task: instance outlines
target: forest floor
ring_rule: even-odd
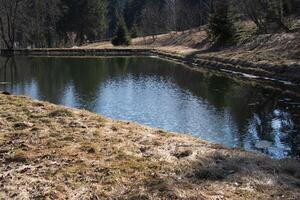
[[[83,110],[71,109],[44,102],[36,101],[26,97],[0,94],[0,199],[296,199],[300,199],[300,162],[291,159],[275,160],[262,155],[247,152],[237,149],[230,149],[217,145],[201,141],[188,135],[170,133],[129,122],[115,121]]]
[[[300,64],[300,32],[257,35],[251,33],[251,31],[246,31],[240,30],[237,35],[237,44],[221,48],[213,48],[210,41],[207,36],[206,31],[199,29],[193,29],[183,32],[171,32],[166,34],[156,35],[154,38],[150,36],[143,38],[139,38],[133,39],[131,48],[152,48],[169,53],[182,55],[185,56],[195,56],[199,55],[204,56],[211,56],[215,57],[239,59],[256,63],[285,64],[293,64],[295,63]],[[83,48],[121,48],[119,47],[113,47],[109,41],[106,42],[94,43],[83,46]]]

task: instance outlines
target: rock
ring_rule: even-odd
[[[264,140],[260,140],[262,141],[258,141],[255,145],[256,148],[259,149],[264,149],[268,148],[273,144],[271,142]]]
[[[1,92],[1,94],[8,95],[10,95],[10,93],[6,91],[2,91],[4,92]]]

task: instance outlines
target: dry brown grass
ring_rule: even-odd
[[[238,44],[230,47],[222,48],[216,50],[211,48],[211,44],[204,29],[193,29],[183,32],[171,32],[166,34],[156,35],[155,40],[150,36],[133,39],[133,44],[130,48],[149,48],[174,54],[183,55],[183,56],[194,55],[214,56],[225,58],[231,58],[250,61],[257,63],[287,64],[300,63],[300,32],[258,35],[250,35],[253,31],[253,24],[247,23],[242,25],[238,31]],[[124,48],[122,47],[113,47],[110,42],[104,42],[100,43],[95,43],[83,46],[82,48]]]
[[[249,153],[239,150],[232,150],[216,145],[204,142],[190,136],[170,133],[127,122],[114,121],[86,111],[65,108],[44,102],[35,101],[25,97],[10,96],[0,95],[0,199],[147,199],[300,199],[300,164],[294,160],[276,161],[266,157]]]
[[[132,40],[132,44],[131,48],[152,48],[160,50],[174,53],[178,54],[185,55],[192,53],[196,51],[200,48],[204,48],[208,43],[203,42],[207,39],[205,32],[198,29],[193,29],[188,31],[182,32],[171,32],[166,34],[162,34],[155,36],[155,40],[153,40],[152,36],[142,37],[136,38]],[[125,47],[115,47],[109,42],[103,42],[99,43],[94,43],[83,46],[82,48],[123,48]]]

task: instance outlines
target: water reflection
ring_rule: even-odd
[[[300,126],[300,100],[295,97],[291,97],[275,89],[263,87],[255,82],[246,83],[205,71],[201,72],[194,72],[181,66],[158,59],[134,57],[128,58],[104,58],[100,59],[92,58],[31,58],[20,57],[16,58],[0,58],[0,82],[12,82],[8,85],[0,85],[0,90],[6,90],[15,94],[25,94],[37,99],[45,100],[58,104],[90,110],[117,119],[129,120],[168,130],[192,134],[206,140],[223,144],[229,147],[239,147],[248,150],[260,150],[274,157],[281,158],[289,155],[296,157],[300,155]],[[261,149],[261,144],[270,144]]]

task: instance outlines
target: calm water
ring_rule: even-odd
[[[49,101],[53,103],[65,105],[70,107],[83,108],[116,119],[133,121],[154,127],[184,133],[190,133],[202,139],[232,147],[239,147],[248,150],[261,151],[277,158],[282,158],[288,156],[298,157],[300,153],[300,99],[288,96],[277,90],[265,88],[253,82],[243,82],[209,72],[195,72],[176,64],[153,58],[132,57],[128,58],[32,58],[18,57],[13,59],[0,58],[0,82],[9,82],[9,84],[0,84],[0,90],[5,90],[15,94],[27,95],[36,99]],[[264,143],[265,148],[260,147]]]

